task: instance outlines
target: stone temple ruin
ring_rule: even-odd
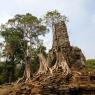
[[[55,29],[54,33],[55,31],[53,38],[53,43],[52,48],[49,52],[49,64],[51,67],[54,63],[53,62],[57,59],[52,57],[54,57],[54,50],[56,50],[60,49],[69,66],[70,66],[72,69],[75,65],[76,69],[80,69],[81,68],[85,65],[85,61],[86,61],[84,56],[81,50],[82,49],[80,49],[76,47],[72,47],[70,44],[70,43],[67,31],[66,24],[64,22],[60,22],[56,24],[55,25]]]
[[[61,22],[55,24],[55,29],[53,35],[53,43],[52,47],[49,52],[48,54],[48,58],[46,59],[43,54],[42,52],[37,56],[39,56],[40,64],[38,72],[31,78],[33,79],[29,81],[25,84],[21,84],[18,88],[20,88],[14,93],[18,93],[16,94],[6,94],[9,95],[95,95],[95,77],[93,74],[89,74],[89,72],[86,72],[85,74],[85,64],[86,60],[85,57],[82,52],[78,47],[74,47],[70,45],[69,36],[68,38],[67,28],[65,22],[61,21]]]

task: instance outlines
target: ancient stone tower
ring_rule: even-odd
[[[70,44],[67,32],[66,24],[63,22],[55,24],[54,37],[53,35],[54,39],[53,37],[53,43],[52,48],[56,48],[57,50],[57,47],[64,47],[65,48],[70,47]]]
[[[60,50],[63,54],[68,64],[70,63],[69,60],[70,55],[70,51],[71,47],[70,49],[70,44],[68,35],[66,25],[63,21],[59,23],[56,23],[55,25],[55,29],[54,34],[53,38],[54,36],[53,41],[52,49],[56,49],[58,52]]]
[[[70,44],[69,38],[66,25],[64,21],[62,21],[60,22],[55,24],[55,26],[53,36],[53,43],[52,48],[49,52],[49,58],[48,56],[49,61],[49,65],[50,67],[53,66],[56,60],[55,52],[56,50],[56,52],[61,51],[63,55],[69,66],[69,67],[73,67],[76,68],[74,67],[78,68],[83,67],[83,66],[85,62],[85,58],[82,52],[80,51],[82,50],[76,47],[72,47]]]

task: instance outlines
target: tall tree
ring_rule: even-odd
[[[22,32],[20,28],[18,28],[16,29],[12,27],[10,28],[8,28],[7,26],[2,28],[4,29],[1,31],[1,35],[4,37],[5,41],[4,45],[5,43],[5,45],[3,53],[3,56],[7,57],[6,58],[6,71],[5,71],[7,74],[9,78],[7,79],[9,83],[10,82],[14,80],[14,75],[16,64],[21,63],[22,62],[24,57],[24,53],[25,47],[24,46],[25,42],[23,40],[23,30]]]
[[[46,26],[44,26],[41,22],[41,20],[29,13],[28,13],[24,15],[17,15],[13,18],[8,20],[8,21],[4,27],[3,26],[1,31],[3,36],[5,36],[6,46],[9,49],[6,49],[10,55],[12,55],[11,59],[12,58],[15,59],[14,52],[17,48],[17,46],[19,47],[17,44],[19,42],[20,42],[19,45],[20,43],[20,49],[24,52],[22,53],[23,55],[23,59],[25,63],[25,67],[24,76],[25,80],[29,80],[31,75],[31,67],[32,53],[32,49],[37,47],[37,45],[40,41],[38,37],[39,35],[43,35],[45,34],[47,29],[46,30]],[[15,36],[18,35],[20,35],[21,39],[19,40],[18,36]],[[17,31],[20,31],[20,33],[23,32],[21,33],[23,34],[19,34]],[[11,33],[12,31],[12,35],[10,35]],[[8,34],[9,36],[9,37],[7,36]],[[17,34],[15,35],[13,34]]]
[[[56,10],[52,11],[48,11],[45,16],[44,19],[45,19],[45,23],[48,25],[50,26],[48,27],[51,27],[53,35],[53,40],[52,51],[51,49],[52,55],[53,57],[51,58],[55,57],[54,58],[53,62],[54,60],[53,64],[54,63],[52,67],[52,71],[55,71],[53,70],[57,71],[59,67],[61,67],[63,71],[63,73],[66,77],[70,72],[70,70],[65,58],[64,57],[61,47],[59,46],[59,42],[57,38],[56,28],[57,26],[56,27],[57,24],[61,25],[59,24],[63,22],[64,24],[67,20],[66,16],[62,15]],[[55,42],[56,39],[56,45],[54,48],[53,46]],[[60,32],[59,30],[58,32]]]
[[[65,15],[61,15],[61,13],[60,13],[56,10],[52,11],[49,11],[45,14],[44,19],[44,21],[46,24],[47,25],[51,28],[53,36],[53,41],[54,41],[56,33],[55,35],[55,24],[60,22],[63,21],[65,22],[68,21],[66,16]],[[55,42],[53,42],[53,43],[54,43]]]

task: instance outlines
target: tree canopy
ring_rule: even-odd
[[[19,14],[14,16],[14,18],[10,19],[9,19],[7,23],[3,25],[1,25],[1,36],[5,39],[4,43],[4,47],[3,54],[6,58],[6,64],[8,67],[6,72],[9,71],[9,74],[7,74],[11,77],[8,78],[9,83],[10,82],[14,79],[12,79],[14,76],[16,64],[26,64],[25,61],[28,56],[29,56],[31,60],[30,64],[32,64],[33,58],[35,55],[36,54],[32,52],[35,52],[35,47],[36,49],[40,47],[41,43],[40,42],[39,35],[44,35],[47,31],[48,33],[47,29],[48,30],[45,25],[44,26],[42,22],[41,21],[41,20],[29,13],[24,14],[26,15],[19,15]],[[37,57],[37,52],[36,55]]]

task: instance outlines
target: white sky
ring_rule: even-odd
[[[0,23],[4,23],[7,22],[8,19],[12,17],[16,14],[23,14],[29,12],[27,13],[31,13],[36,16],[40,17],[44,15],[48,10],[54,10],[56,9],[63,14],[64,14],[68,17],[69,21],[67,25],[68,25],[68,30],[70,38],[71,44],[72,45],[77,46],[82,49],[83,52],[87,58],[95,58],[95,25],[95,0],[0,0]],[[48,33],[44,39],[44,42],[45,46],[49,49],[51,46],[52,39],[52,35],[50,31],[49,35]]]

